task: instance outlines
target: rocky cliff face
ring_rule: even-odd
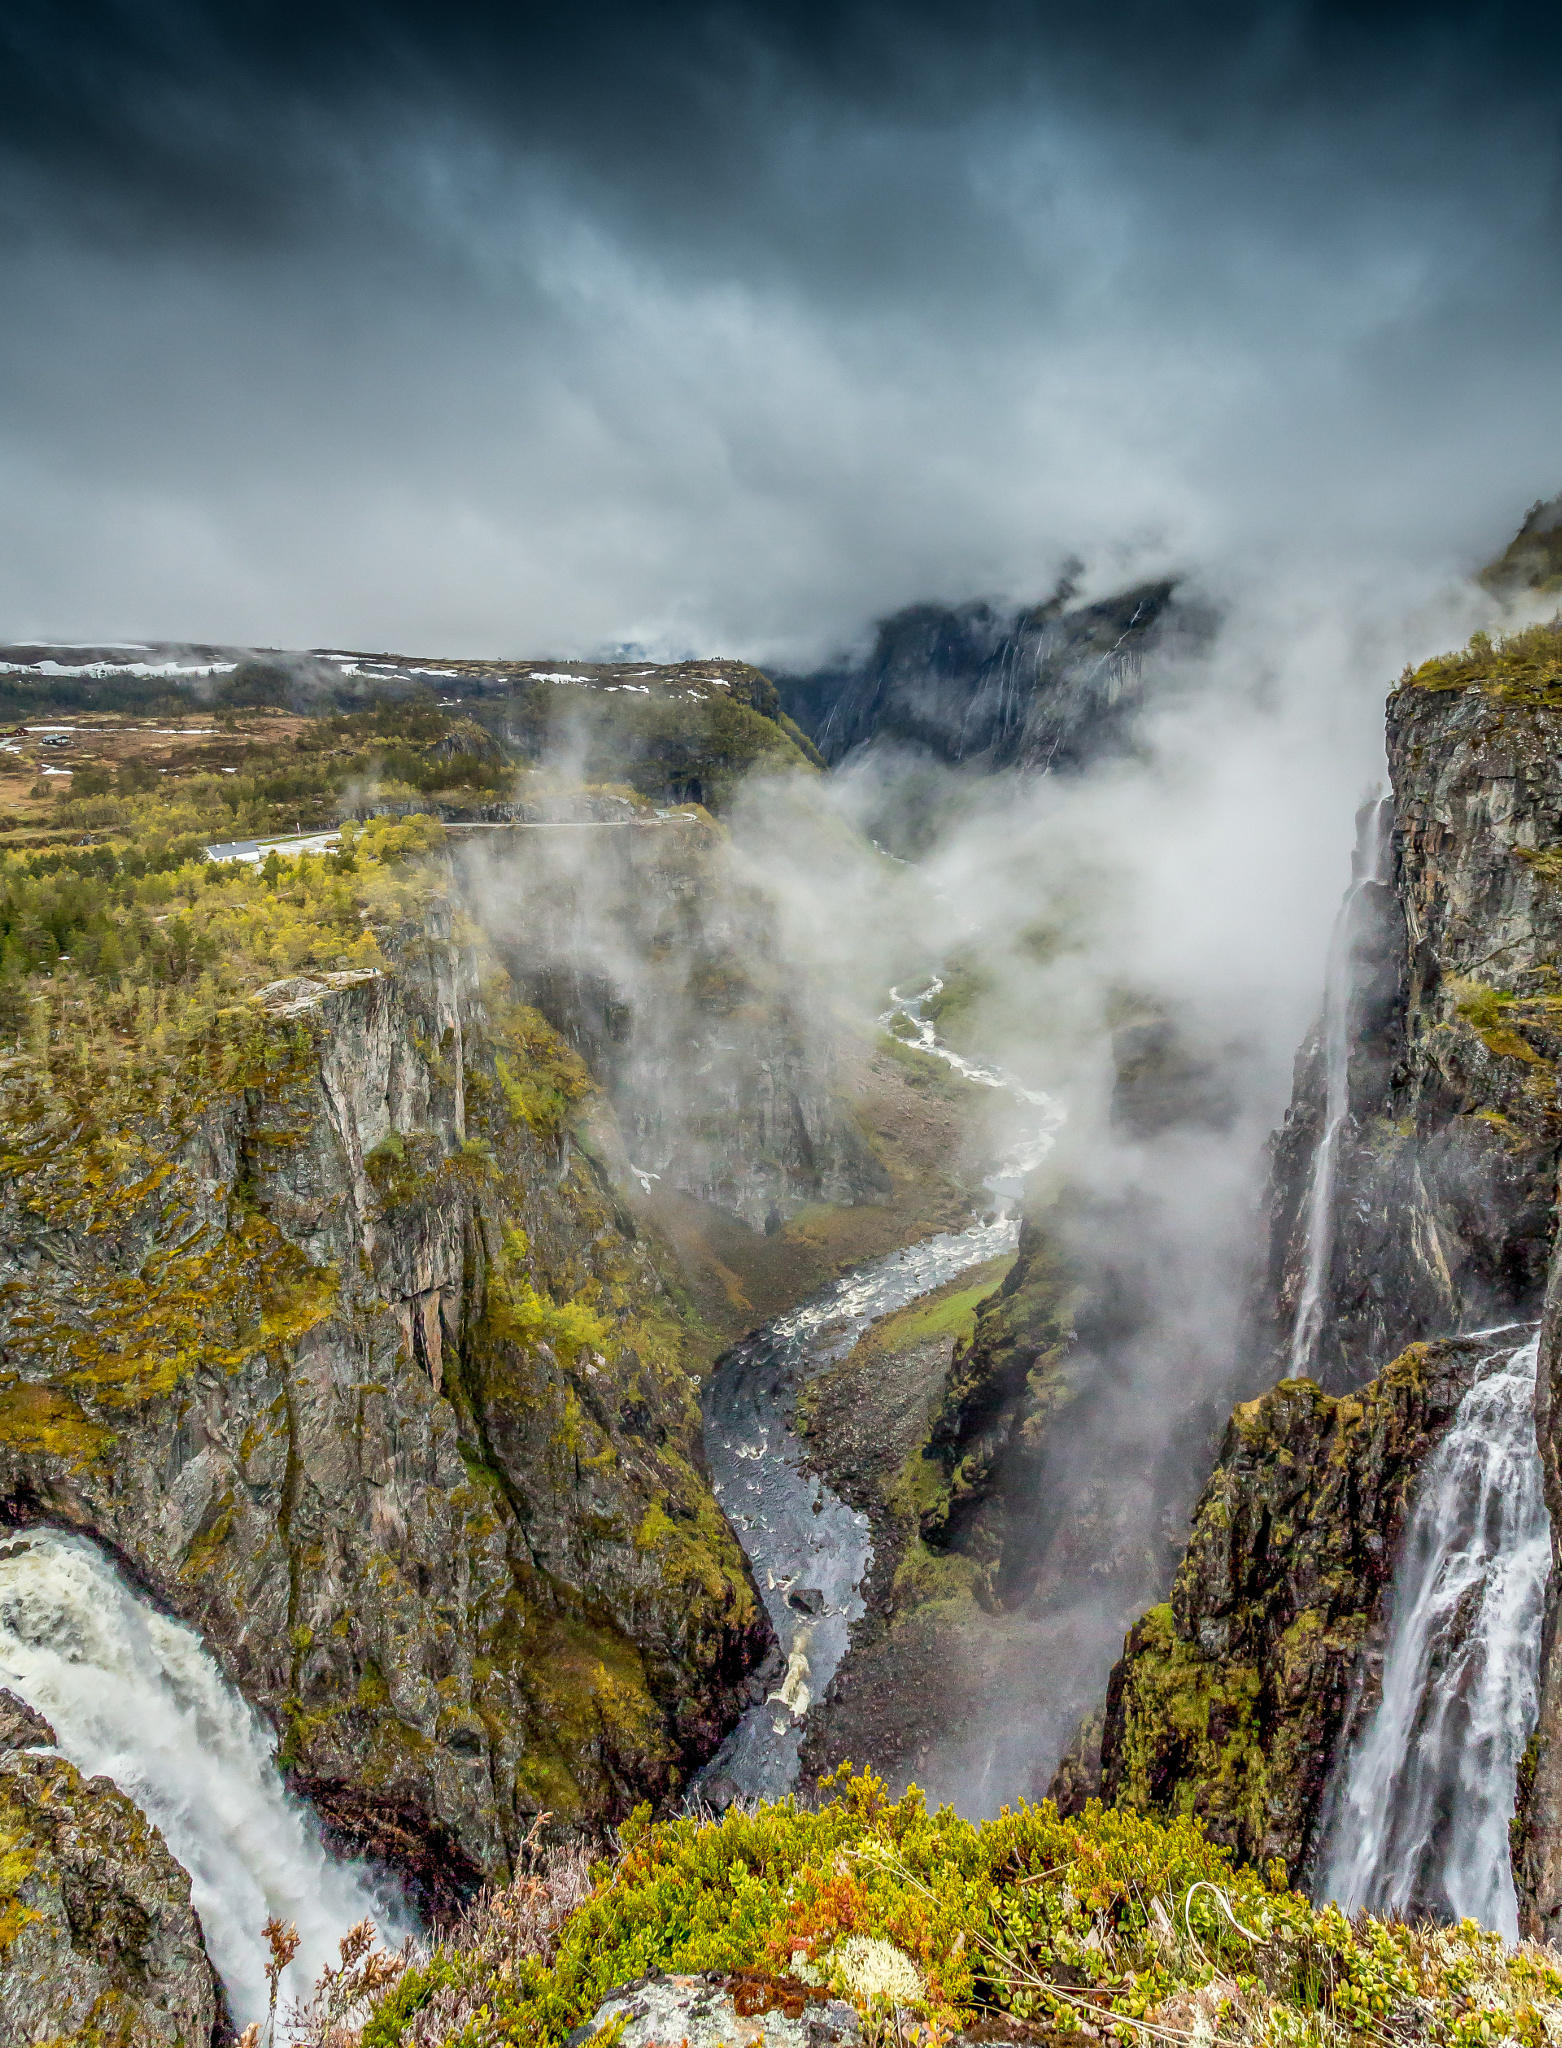
[[[695,816],[588,831],[506,835],[502,848],[480,841],[463,850],[468,884],[518,983],[586,1058],[614,1101],[634,1165],[643,1174],[763,1231],[809,1204],[884,1201],[891,1184],[848,1099],[839,1034],[820,991],[786,960],[773,908],[741,870],[723,830]]]
[[[1110,1681],[1101,1751],[1101,1790],[1109,1802],[1164,1816],[1192,1809],[1240,1856],[1261,1866],[1278,1856],[1293,1882],[1304,1881],[1319,1837],[1334,1759],[1358,1719],[1371,1711],[1377,1696],[1384,1605],[1413,1482],[1489,1352],[1477,1343],[1439,1343],[1414,1346],[1356,1396],[1331,1397],[1306,1380],[1290,1380],[1235,1411],[1167,1603],[1151,1610],[1132,1630]]]
[[[700,1472],[697,1405],[679,1321],[615,1189],[616,1133],[575,1056],[497,977],[479,988],[474,960],[436,906],[422,935],[405,934],[397,966],[277,982],[178,1060],[120,1068],[117,1089],[70,1046],[7,1070],[0,1266],[0,1504],[13,1519],[47,1519],[98,1535],[169,1609],[201,1630],[230,1675],[281,1730],[284,1763],[331,1823],[449,1898],[479,1871],[501,1872],[531,1814],[603,1820],[674,1787],[738,1712],[767,1634],[740,1555]]]
[[[1562,714],[1545,690],[1508,678],[1497,657],[1477,648],[1470,658],[1426,666],[1390,697],[1388,731],[1393,810],[1392,893],[1381,892],[1357,941],[1348,1120],[1340,1142],[1317,1349],[1305,1363],[1322,1384],[1339,1390],[1358,1384],[1414,1339],[1537,1313],[1545,1279],[1562,1124],[1555,1083],[1562,1028],[1556,966],[1562,929],[1557,840],[1562,828]],[[1325,1115],[1324,1053],[1316,1037],[1298,1062],[1296,1098],[1275,1147],[1271,1281],[1278,1363],[1283,1370],[1308,1261],[1307,1190]]]
[[[1329,1111],[1326,1031],[1302,1050],[1292,1111],[1276,1141],[1271,1196],[1269,1371],[1285,1371],[1314,1256],[1320,1318],[1303,1360],[1319,1383],[1291,1378],[1236,1414],[1167,1607],[1154,1609],[1131,1634],[1113,1683],[1105,1746],[1108,1794],[1145,1807],[1192,1803],[1247,1856],[1280,1855],[1296,1873],[1316,1851],[1321,1797],[1356,1714],[1372,1701],[1382,1603],[1410,1490],[1469,1378],[1473,1350],[1454,1336],[1538,1315],[1553,1245],[1561,1123],[1556,1064],[1561,1051],[1562,631],[1544,627],[1433,662],[1404,678],[1389,700],[1390,830],[1382,887],[1365,887],[1336,959],[1349,974],[1333,1192],[1321,1241],[1311,1230],[1309,1198]],[[1562,1682],[1552,1614],[1540,1729],[1521,1793],[1516,1865],[1529,1926],[1549,1933],[1562,1923]],[[1554,1526],[1562,1526],[1557,1444],[1562,1280],[1552,1270],[1537,1399],[1537,1426]]]
[[[212,2048],[223,2005],[191,1902],[189,1877],[173,1859],[159,1834],[106,1777],[88,1780],[58,1755],[26,1753],[32,1745],[53,1743],[50,1727],[9,1694],[0,1691],[0,2037],[17,2044],[111,2041],[126,2048]]]
[[[1035,768],[1077,765],[1119,738],[1139,698],[1143,656],[1176,633],[1203,630],[1194,609],[1174,603],[1172,583],[1144,584],[1092,605],[1070,607],[1073,584],[1066,580],[1049,601],[1011,614],[985,603],[911,606],[879,624],[873,648],[864,659],[777,680],[782,699],[832,764],[873,740],[921,746],[950,763],[973,760]]]
[[[1548,1589],[1541,1659],[1539,1712],[1535,1732],[1520,1773],[1518,1808],[1513,1827],[1514,1871],[1522,1932],[1535,1939],[1557,1942],[1562,1933],[1562,1646],[1559,1642],[1559,1612],[1562,1608],[1562,1259],[1554,1255],[1544,1304],[1537,1365],[1536,1430],[1552,1533],[1552,1571]]]

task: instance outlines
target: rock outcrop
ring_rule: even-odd
[[[1447,1423],[1476,1351],[1451,1333],[1520,1325],[1539,1314],[1552,1262],[1537,1398],[1538,1435],[1555,1529],[1559,1524],[1559,1288],[1552,1259],[1562,1121],[1557,1067],[1562,1042],[1562,627],[1537,627],[1495,644],[1486,639],[1406,675],[1389,700],[1390,832],[1382,885],[1366,884],[1337,962],[1348,972],[1345,1091],[1317,1295],[1321,1315],[1306,1357],[1320,1386],[1292,1379],[1237,1412],[1167,1607],[1153,1610],[1130,1636],[1106,1718],[1104,1783],[1109,1796],[1160,1809],[1189,1803],[1246,1856],[1280,1856],[1296,1874],[1318,1850],[1323,1794],[1357,1711],[1373,1700],[1381,1607],[1412,1481]],[[1268,1360],[1283,1370],[1310,1266],[1309,1195],[1326,1121],[1327,1049],[1321,1029],[1299,1058],[1295,1101],[1274,1149]],[[1528,1926],[1551,1935],[1562,1923],[1562,1684],[1554,1613],[1548,1627],[1541,1726],[1521,1783],[1515,1862]]]
[[[1376,1703],[1384,1605],[1414,1480],[1491,1350],[1477,1343],[1444,1342],[1414,1346],[1357,1395],[1330,1397],[1310,1381],[1290,1380],[1237,1409],[1194,1518],[1192,1534],[1167,1604],[1152,1609],[1132,1630],[1110,1682],[1101,1748],[1101,1790],[1106,1801],[1165,1816],[1190,1809],[1243,1858],[1262,1866],[1279,1857],[1293,1882],[1303,1881],[1318,1843],[1334,1761],[1351,1726]]]
[[[1514,1873],[1523,1934],[1555,1943],[1562,1935],[1562,1632],[1558,1625],[1562,1615],[1562,1258],[1553,1257],[1541,1325],[1536,1380],[1536,1432],[1552,1535],[1552,1571],[1548,1588],[1541,1657],[1539,1709],[1535,1731],[1519,1773],[1518,1808],[1512,1829]]]
[[[1479,642],[1467,655],[1424,665],[1392,694],[1387,715],[1393,810],[1393,877],[1357,947],[1348,1122],[1339,1147],[1320,1332],[1309,1370],[1335,1391],[1357,1385],[1415,1339],[1537,1314],[1545,1281],[1562,1127],[1555,1063],[1562,1054],[1562,851],[1562,697],[1544,683],[1546,654],[1527,666]],[[1276,1142],[1270,1292],[1282,1370],[1307,1268],[1307,1193],[1324,1117],[1324,1052],[1315,1037],[1299,1060],[1294,1105]]]
[[[628,1179],[611,1120],[571,1051],[494,978],[485,987],[437,902],[403,938],[397,967],[283,980],[178,1056],[146,1056],[110,1090],[83,1051],[8,1068],[0,1248],[0,1510],[93,1532],[168,1609],[201,1630],[235,1683],[280,1728],[286,1769],[337,1830],[401,1866],[437,1902],[506,1861],[535,1813],[601,1822],[675,1788],[736,1717],[768,1635],[741,1557],[700,1471],[698,1410],[682,1324],[615,1189]]]
[[[55,2048],[59,2043],[114,2042],[124,2048],[211,2048],[222,2002],[191,1902],[190,1881],[157,1832],[107,1777],[86,1779],[63,1757],[8,1751],[0,1756],[0,2037],[17,2048]]]

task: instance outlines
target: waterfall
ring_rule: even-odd
[[[1325,1097],[1323,1129],[1312,1162],[1306,1205],[1306,1265],[1291,1336],[1288,1371],[1293,1378],[1310,1371],[1323,1323],[1323,1299],[1334,1242],[1334,1198],[1339,1147],[1350,1112],[1349,1085],[1352,1004],[1355,978],[1353,952],[1360,906],[1369,889],[1389,882],[1392,847],[1392,797],[1383,795],[1366,808],[1359,830],[1353,877],[1333,926],[1327,963],[1323,1026]]]
[[[1541,1626],[1552,1544],[1532,1417],[1538,1337],[1489,1369],[1463,1397],[1451,1427],[1422,1473],[1393,1589],[1380,1704],[1347,1759],[1326,1842],[1322,1894],[1352,1911],[1474,1919],[1516,1940],[1518,1913],[1507,1844],[1520,1756],[1537,1718]]]
[[[309,1810],[287,1793],[274,1761],[274,1739],[192,1630],[152,1609],[87,1539],[49,1530],[20,1532],[0,1545],[0,1682],[52,1722],[61,1752],[87,1776],[106,1774],[161,1831],[171,1852],[189,1873],[205,1941],[238,2025],[264,2018],[267,2005],[265,1923],[270,1916],[297,1925],[301,1950],[282,1980],[284,1998],[306,1993],[350,1926],[369,1917],[392,1945],[406,1933],[405,1914],[378,1890],[366,1866],[336,1859],[325,1848]]]

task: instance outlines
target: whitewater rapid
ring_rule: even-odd
[[[910,995],[895,989],[882,1024],[975,1084],[1004,1091],[1016,1108],[1007,1146],[984,1183],[993,1209],[963,1230],[937,1234],[862,1266],[746,1339],[722,1359],[706,1390],[703,1439],[713,1490],[747,1556],[786,1665],[769,1698],[751,1707],[691,1788],[692,1799],[781,1797],[796,1783],[806,1716],[833,1680],[866,1607],[861,1594],[873,1557],[869,1518],[848,1505],[808,1467],[808,1452],[789,1425],[797,1395],[808,1381],[846,1357],[870,1326],[963,1273],[1016,1249],[1019,1232],[1018,1200],[1025,1177],[1049,1152],[1065,1114],[1057,1100],[942,1045],[922,1008],[944,985],[936,976]]]
[[[1346,1759],[1327,1834],[1321,1893],[1350,1911],[1474,1920],[1517,1940],[1519,1922],[1507,1840],[1521,1755],[1537,1719],[1541,1633],[1552,1540],[1532,1419],[1538,1336],[1496,1362],[1465,1394],[1450,1428],[1422,1472],[1392,1592],[1380,1703]]]
[[[267,2005],[265,1922],[272,1917],[297,1926],[301,1949],[282,1981],[284,2002],[307,1992],[349,1928],[367,1917],[393,1947],[410,1931],[406,1912],[366,1866],[331,1856],[308,1809],[286,1791],[275,1761],[275,1737],[231,1684],[194,1631],[154,1610],[87,1539],[51,1530],[18,1532],[0,1543],[0,1683],[52,1722],[60,1751],[86,1775],[107,1775],[161,1831],[172,1854],[188,1873],[207,1948],[238,2025],[265,2018]]]

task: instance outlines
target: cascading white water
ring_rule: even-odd
[[[1066,1114],[1056,1098],[1026,1086],[1000,1067],[963,1056],[939,1038],[934,1024],[925,1014],[925,1005],[944,990],[944,980],[936,974],[922,987],[909,996],[896,987],[890,990],[891,1008],[879,1018],[880,1025],[920,1051],[941,1061],[967,1081],[1005,1094],[1021,1111],[1007,1147],[985,1182],[990,1192],[1003,1201],[1017,1200],[1025,1179],[1051,1150]]]
[[[1293,1377],[1305,1376],[1311,1367],[1323,1321],[1323,1298],[1334,1241],[1334,1200],[1340,1142],[1350,1112],[1349,1091],[1350,1026],[1354,984],[1353,949],[1360,905],[1369,888],[1388,882],[1392,845],[1392,798],[1384,795],[1369,806],[1363,822],[1353,878],[1332,930],[1326,973],[1323,1033],[1325,1096],[1323,1129],[1312,1162],[1306,1205],[1306,1265],[1291,1336],[1288,1370]]]
[[[1051,1148],[1066,1113],[1058,1101],[942,1044],[922,1008],[945,984],[935,976],[914,995],[890,990],[892,1007],[880,1021],[969,1080],[1007,1094],[1016,1108],[1005,1151],[983,1183],[995,1209],[960,1232],[937,1233],[856,1269],[739,1344],[724,1358],[706,1388],[704,1442],[714,1490],[751,1564],[787,1663],[786,1676],[771,1698],[750,1708],[690,1789],[696,1803],[722,1795],[778,1798],[794,1787],[799,1769],[804,1717],[838,1670],[865,1605],[860,1592],[873,1556],[869,1519],[835,1494],[814,1471],[787,1418],[800,1385],[848,1355],[870,1325],[974,1267],[1015,1249],[1020,1234],[1018,1203],[1024,1180]]]
[[[362,1865],[330,1856],[307,1809],[287,1794],[274,1761],[274,1739],[191,1630],[159,1613],[135,1593],[93,1543],[55,1530],[19,1532],[0,1545],[0,1683],[49,1718],[62,1753],[86,1775],[108,1775],[161,1831],[171,1852],[188,1872],[207,1947],[238,2024],[264,2018],[267,2006],[265,1921],[294,1922],[300,1937],[299,1955],[281,1981],[285,1997],[307,1991],[349,1927],[369,1917],[392,1946],[405,1936],[405,1915]]]
[[[1519,1930],[1508,1843],[1520,1756],[1537,1717],[1541,1625],[1552,1543],[1532,1416],[1538,1339],[1532,1339],[1475,1382],[1422,1474],[1392,1594],[1381,1702],[1346,1761],[1329,1828],[1322,1893],[1350,1910],[1474,1919],[1514,1940]]]

